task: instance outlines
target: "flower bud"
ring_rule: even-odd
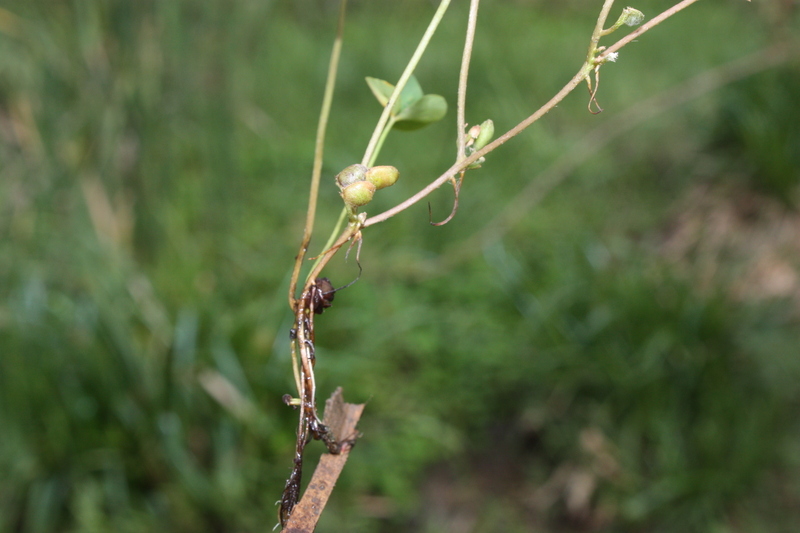
[[[366,180],[375,186],[375,189],[379,190],[393,185],[399,177],[399,172],[396,167],[384,165],[386,166],[376,166],[372,167],[366,171]]]
[[[481,125],[474,125],[467,131],[466,138],[466,146],[472,146],[480,134],[481,130]]]
[[[355,164],[347,167],[340,172],[336,177],[337,185],[342,189],[356,182],[362,181],[366,180],[365,175],[368,169],[363,165]]]
[[[358,207],[368,204],[372,199],[376,190],[376,186],[367,181],[357,181],[343,188],[341,195],[344,200],[349,206]]]
[[[640,11],[634,8],[630,7],[625,7],[620,18],[623,22],[625,24],[632,27],[637,26],[644,20],[644,14]]]

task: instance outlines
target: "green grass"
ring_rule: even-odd
[[[334,307],[317,320],[318,383],[323,397],[341,384],[349,401],[368,402],[360,439],[324,515],[318,531],[450,531],[469,523],[474,531],[792,531],[798,509],[798,315],[791,294],[741,297],[741,284],[759,256],[777,257],[796,270],[798,254],[770,232],[769,213],[790,218],[796,196],[797,168],[793,147],[797,136],[796,73],[787,66],[675,109],[623,136],[581,166],[519,222],[494,240],[459,249],[581,135],[636,102],[720,63],[751,52],[778,33],[752,5],[699,4],[624,50],[620,62],[603,69],[602,115],[589,116],[584,92],[579,90],[528,132],[503,147],[465,181],[459,214],[449,226],[432,228],[424,204],[366,232],[361,281],[337,295]],[[297,415],[280,401],[293,386],[288,350],[287,276],[301,235],[316,120],[334,26],[334,4],[305,2],[92,2],[9,2],[0,7],[0,487],[0,532],[263,531],[277,521],[276,503],[291,466]],[[582,3],[485,2],[471,79],[470,124],[489,118],[503,131],[547,99],[579,68],[595,14]],[[379,111],[362,78],[396,79],[432,11],[428,2],[352,5],[327,148],[316,250],[342,205],[329,177],[360,158]],[[378,162],[398,166],[402,179],[374,201],[376,211],[413,193],[448,166],[455,152],[452,109],[444,121],[416,133],[392,132]],[[417,74],[424,89],[454,101],[464,5],[455,6]],[[713,224],[737,198],[750,198],[750,213],[720,237]],[[569,510],[566,496],[580,478],[597,484],[588,504]],[[337,260],[327,272],[339,286],[356,276],[356,265]],[[444,188],[430,199],[435,219],[448,214],[452,193]],[[680,248],[676,229],[699,227]],[[665,5],[651,1],[636,6],[651,16]],[[714,209],[691,203],[699,187]],[[222,403],[212,393],[234,389]]]

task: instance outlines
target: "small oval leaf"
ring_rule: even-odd
[[[423,97],[423,92],[416,78],[412,75],[404,87],[397,102],[392,110],[392,114],[396,116],[401,113],[405,109],[413,105]],[[366,81],[371,91],[381,105],[385,107],[394,91],[395,86],[384,80],[370,77],[366,77]]]
[[[384,80],[378,79],[379,78],[366,77],[366,81],[371,91],[382,107],[385,107],[394,89],[394,85]],[[399,111],[399,106],[395,104],[395,112]]]
[[[401,112],[407,108],[413,105],[423,97],[424,93],[418,81],[415,76],[411,75],[400,95],[399,102],[400,100],[400,108]]]
[[[441,120],[445,115],[447,111],[447,103],[444,97],[432,94],[428,94],[419,99],[412,105],[402,110],[397,116],[397,121],[394,127],[400,130],[413,130],[421,128],[431,123]]]

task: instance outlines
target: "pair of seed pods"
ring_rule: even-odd
[[[359,164],[355,164],[347,167],[336,176],[336,182],[340,190],[340,194],[347,205],[356,208],[368,204],[372,199],[376,191],[393,185],[399,177],[399,171],[395,167],[386,165],[369,167]]]

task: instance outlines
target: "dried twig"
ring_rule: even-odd
[[[309,533],[313,532],[331,493],[349,455],[349,447],[345,447],[337,454],[326,453],[322,455],[316,469],[302,498],[295,507],[283,533]],[[324,417],[324,423],[333,434],[337,442],[353,442],[357,435],[356,426],[364,408],[364,404],[349,404],[344,402],[340,386],[326,402]]]

